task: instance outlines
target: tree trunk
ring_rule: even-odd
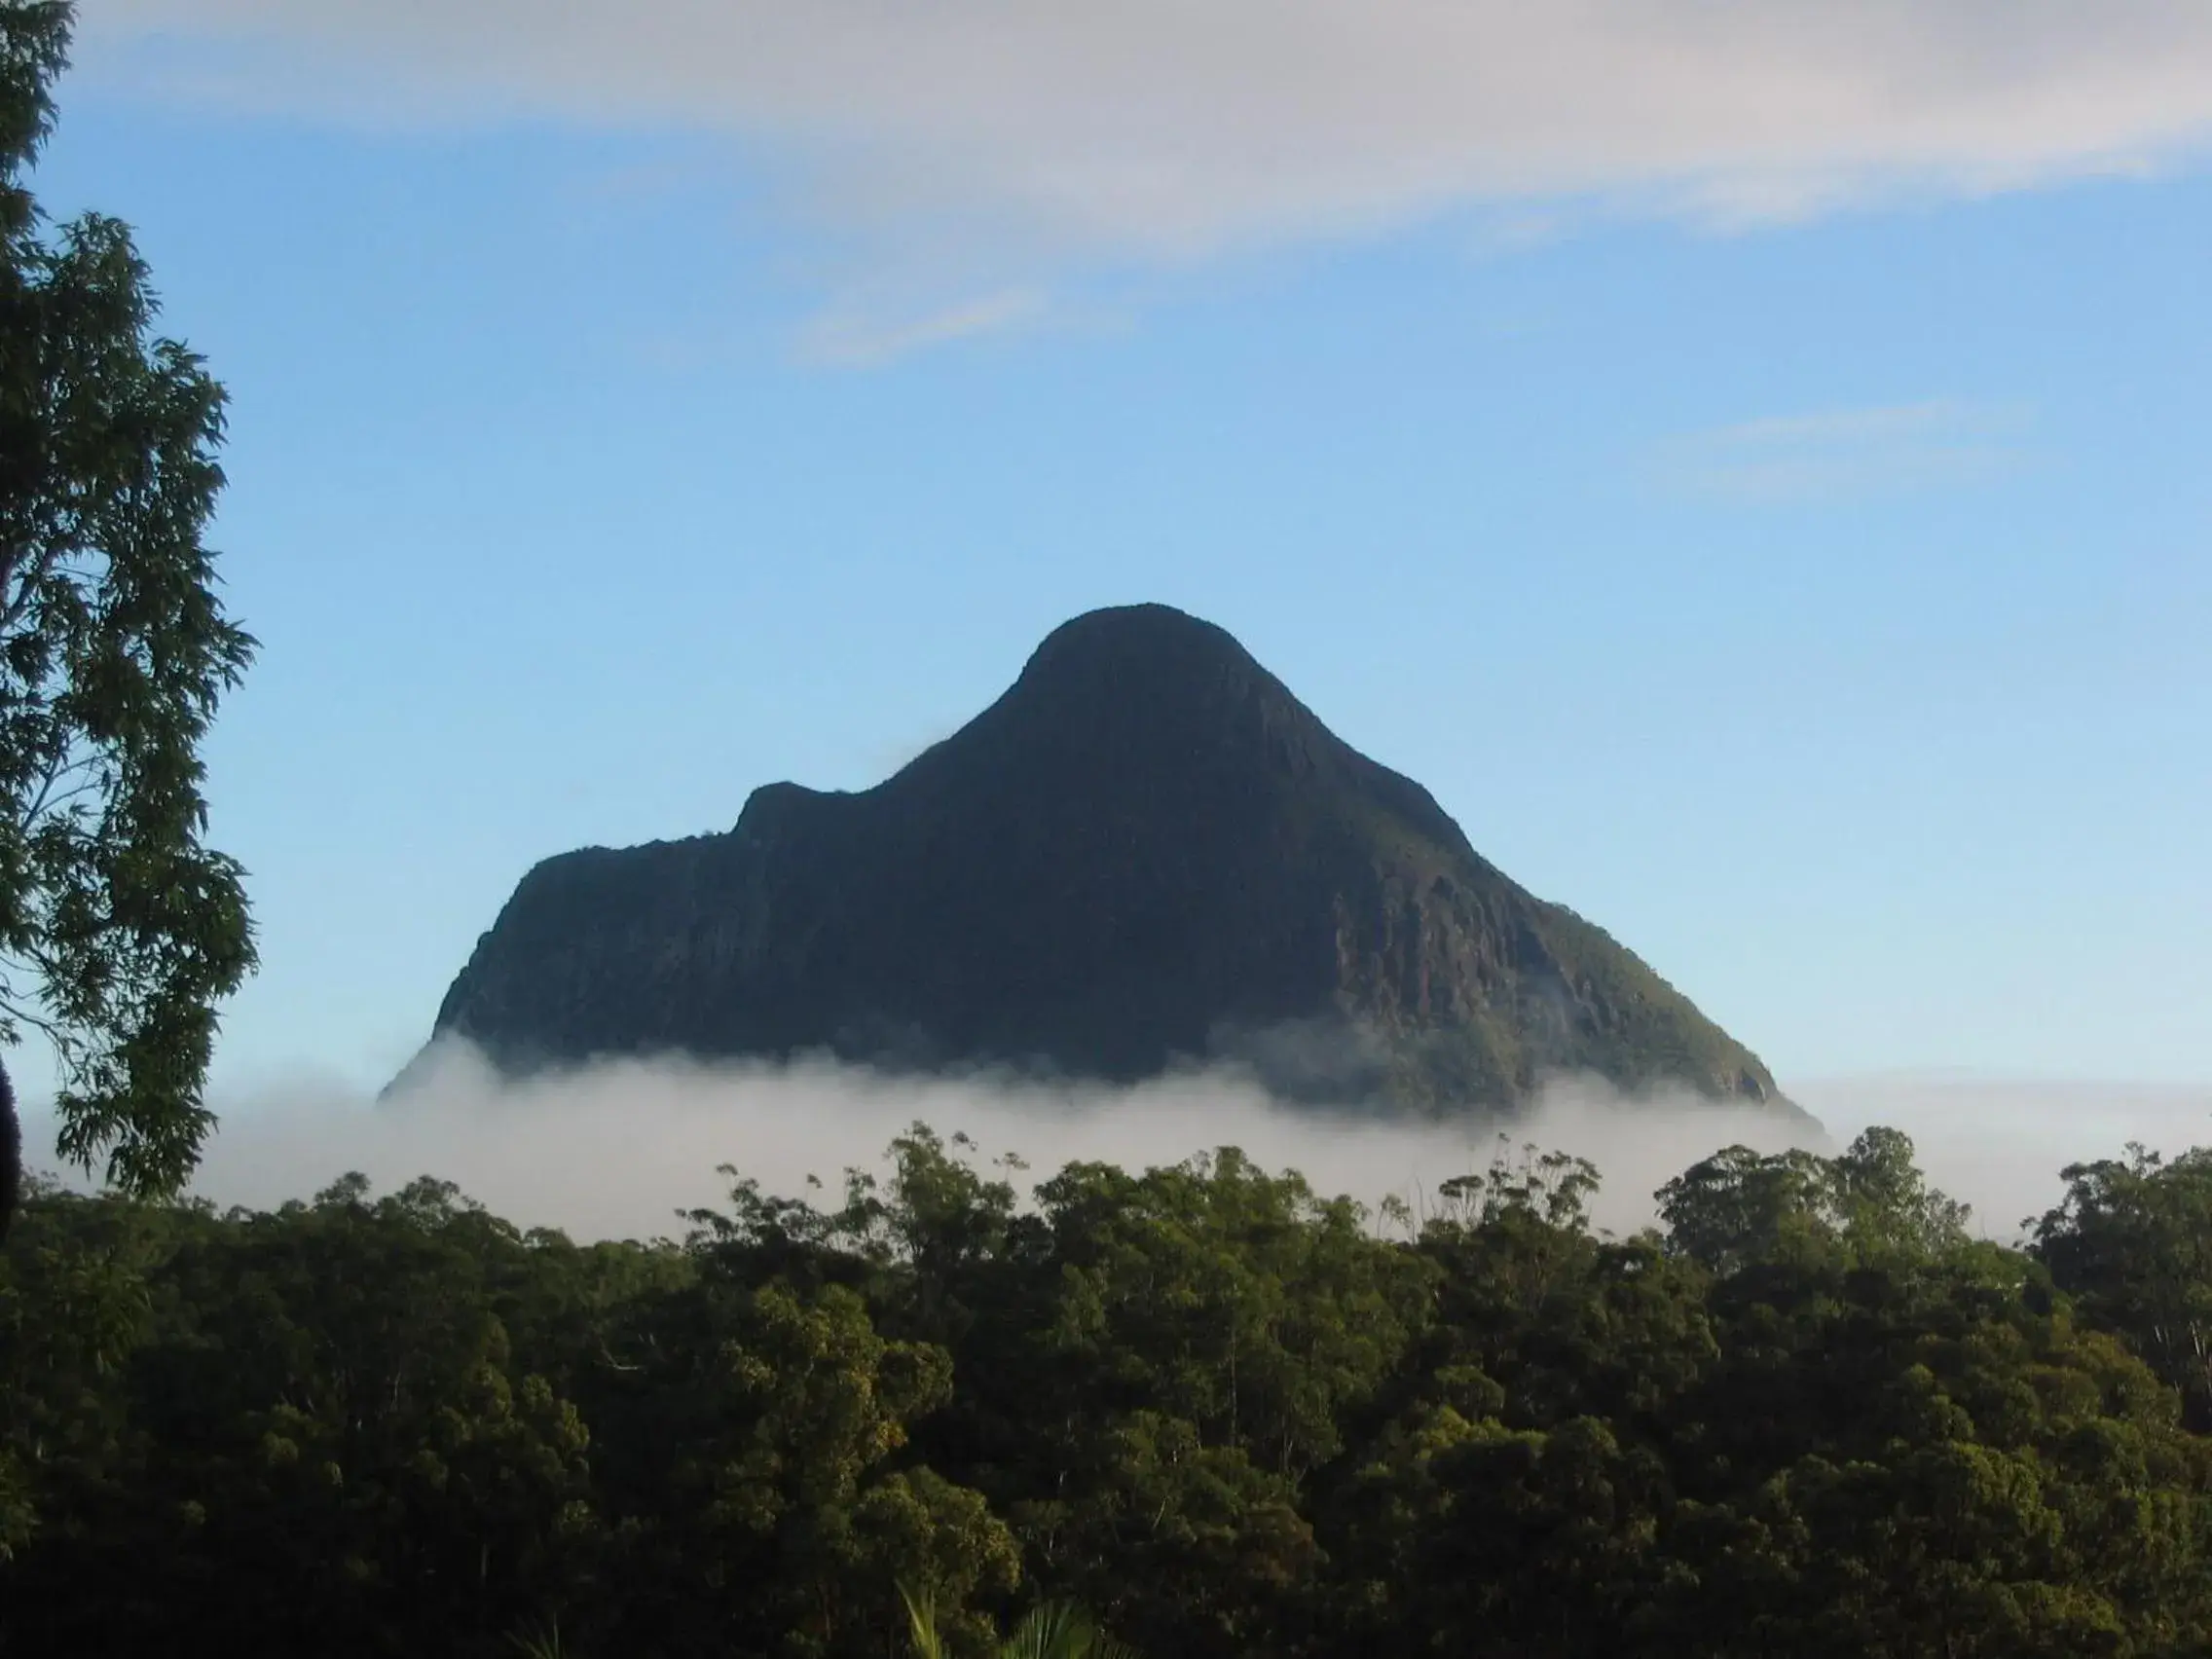
[[[19,1198],[21,1180],[21,1136],[12,1087],[4,1066],[0,1064],[0,1242],[5,1240]]]

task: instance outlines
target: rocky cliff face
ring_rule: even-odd
[[[1093,611],[1054,631],[1000,701],[875,789],[848,795],[776,784],[757,790],[729,832],[617,851],[591,848],[551,859],[529,872],[445,998],[435,1028],[471,1039],[509,1070],[604,1054],[791,1055],[812,1051],[904,1067],[991,1061],[1106,1080],[1137,1080],[1187,1059],[1231,1057],[1254,1065],[1278,1091],[1305,1098],[1436,1110],[1511,1107],[1550,1071],[1592,1071],[1630,1088],[1665,1083],[1792,1113],[1763,1065],[1628,951],[1568,910],[1533,898],[1482,859],[1424,789],[1346,746],[1224,631],[1163,607]]]

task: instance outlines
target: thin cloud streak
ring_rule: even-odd
[[[880,366],[927,349],[951,342],[1034,329],[1046,319],[1049,309],[1045,295],[1033,288],[1004,290],[903,321],[892,321],[850,309],[819,315],[803,333],[799,350],[804,360],[828,366],[858,368]]]
[[[1838,409],[1762,418],[1686,435],[1661,447],[1657,457],[1658,473],[1669,485],[1691,493],[1749,502],[1786,502],[1964,485],[1995,477],[2016,462],[2021,453],[2017,441],[2033,424],[2034,411],[2026,405],[1934,399],[1910,404]]]
[[[2029,416],[2024,406],[1967,403],[1954,399],[1936,399],[1913,404],[1872,408],[1840,409],[1794,416],[1766,418],[1715,429],[1703,440],[1717,446],[1787,446],[1822,443],[1860,442],[2000,432],[2017,428]]]

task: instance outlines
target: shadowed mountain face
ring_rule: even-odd
[[[1119,1082],[1151,1076],[1190,1058],[1235,1058],[1291,1097],[1432,1110],[1511,1107],[1547,1072],[1589,1070],[1629,1088],[1670,1083],[1791,1113],[1763,1065],[1610,938],[1566,909],[1533,898],[1482,859],[1424,789],[1346,747],[1223,630],[1161,606],[1089,612],[1051,634],[1008,692],[968,725],[870,791],[829,794],[783,783],[756,790],[730,832],[622,850],[587,849],[548,860],[527,875],[443,1001],[436,1031],[469,1037],[507,1070],[608,1054],[790,1055],[811,1051],[911,1068],[989,1062]]]

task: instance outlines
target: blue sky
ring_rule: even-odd
[[[444,987],[528,865],[557,851],[725,829],[759,783],[864,787],[995,697],[1051,625],[1093,605],[1160,599],[1220,621],[1353,744],[1424,782],[1509,874],[1606,926],[1790,1080],[1947,1066],[2029,1077],[2212,1082],[2212,464],[2211,30],[2200,8],[2120,0],[2087,24],[2034,11],[2001,53],[1991,7],[1788,4],[1714,36],[1723,7],[1614,6],[1636,29],[1520,41],[1493,6],[1504,59],[1456,82],[1415,0],[1375,0],[1356,62],[1157,32],[1166,0],[1109,9],[1125,39],[1019,39],[999,62],[966,35],[984,0],[943,6],[947,41],[823,42],[793,6],[736,5],[753,34],[690,38],[715,10],[637,0],[622,52],[529,34],[510,2],[88,0],[86,43],[38,188],[57,212],[94,205],[135,225],[177,332],[204,352],[235,397],[220,541],[232,606],[265,645],[210,744],[214,839],[249,866],[265,967],[228,1014],[217,1093],[305,1071],[381,1083],[425,1035]]]

